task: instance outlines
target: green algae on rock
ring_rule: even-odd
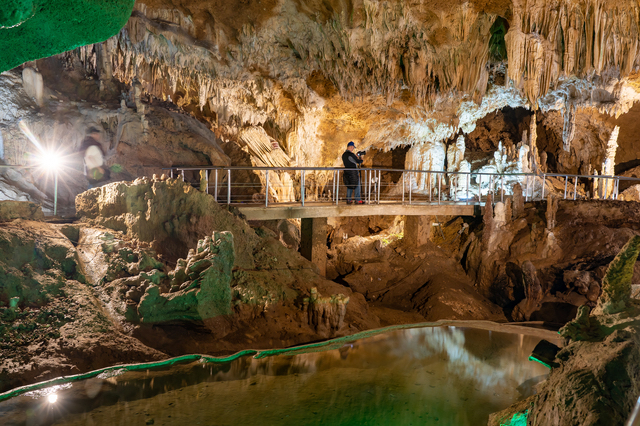
[[[25,62],[61,53],[78,47],[103,41],[114,35],[125,25],[133,10],[134,0],[66,0],[62,1],[50,0],[5,0],[0,11],[0,72],[11,69]]]
[[[156,323],[183,320],[201,320],[213,318],[217,316],[231,314],[231,270],[234,259],[233,236],[230,232],[221,232],[199,241],[196,252],[191,250],[185,262],[178,262],[177,268],[168,275],[171,280],[171,289],[178,290],[167,294],[161,294],[160,289],[157,285],[150,285],[141,299],[137,309],[140,321],[144,323]]]
[[[631,292],[631,288],[634,266],[640,253],[640,236],[634,236],[628,242],[610,264],[604,277],[602,283],[602,293],[593,314],[614,314],[620,312],[625,309],[630,298]]]
[[[595,308],[592,312],[588,306],[579,307],[578,316],[559,330],[559,334],[574,341],[589,340],[600,340],[617,330],[632,326],[640,325],[640,307],[631,300],[631,282],[633,274],[634,266],[640,253],[640,236],[633,236],[610,263],[602,282],[602,293]]]

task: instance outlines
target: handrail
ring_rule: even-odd
[[[518,173],[475,171],[448,171],[401,169],[372,167],[356,169],[360,172],[361,199],[367,203],[436,204],[446,203],[483,204],[490,193],[495,201],[504,201],[506,196],[510,196],[516,183],[520,184],[525,201],[544,199],[547,194],[554,194],[564,199],[618,199],[621,181],[640,183],[640,178],[608,175],[581,175],[566,173]],[[213,178],[213,197],[222,204],[263,204],[265,208],[282,203],[299,203],[303,206],[308,202],[326,201],[336,205],[345,198],[346,186],[340,183],[341,171],[349,170],[342,167],[262,167],[240,166],[173,166],[162,169],[169,170],[172,178],[178,173],[185,181],[185,172],[207,172],[194,174],[206,178],[206,192],[210,193]],[[233,182],[231,176],[237,176],[237,171],[250,171],[259,176],[259,182],[248,180]],[[382,174],[386,172],[402,175],[401,179],[392,180]],[[226,195],[221,193],[226,188]]]
[[[432,170],[404,169],[393,169],[374,167],[369,168],[359,168],[360,171],[371,170],[386,172],[393,172],[440,173],[449,174],[472,175],[517,176],[532,176],[541,177],[544,175],[547,177],[560,177],[597,178],[602,178],[640,181],[640,178],[614,175],[582,175],[567,173],[502,173],[498,172],[494,173],[487,172],[473,171],[468,172],[460,171]],[[240,170],[263,171],[271,170],[280,171],[325,171],[348,170],[341,166],[329,167],[272,167],[234,166],[196,166],[194,167],[173,166],[161,168],[163,170],[190,171],[211,170]]]

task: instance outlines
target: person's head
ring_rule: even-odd
[[[350,141],[347,146],[347,150],[350,150],[348,151],[353,152],[355,149],[355,143],[352,141]]]
[[[97,127],[92,126],[87,129],[86,134],[87,137],[90,137],[98,141],[101,141],[102,133]]]

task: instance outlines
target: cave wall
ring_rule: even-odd
[[[111,154],[110,163],[130,163],[123,179],[159,171],[148,166],[133,167],[133,162],[145,160],[158,165],[201,165],[234,163],[218,147],[232,142],[225,150],[240,159],[239,150],[249,153],[247,164],[277,164],[274,154],[286,159],[286,166],[339,166],[345,144],[353,139],[361,149],[384,153],[400,148],[428,157],[429,147],[446,148],[463,134],[471,167],[484,167],[486,160],[474,161],[475,150],[489,154],[519,142],[534,110],[537,114],[540,152],[547,152],[551,172],[586,172],[590,166],[599,170],[612,121],[630,109],[640,96],[635,45],[638,39],[636,5],[631,2],[613,3],[601,1],[584,3],[535,1],[411,2],[353,2],[245,1],[143,0],[136,3],[129,20],[118,34],[102,43],[84,46],[54,57],[26,64],[13,72],[22,74],[24,92],[34,100],[0,116],[0,127],[6,147],[25,145],[15,125],[24,116],[62,121],[70,133],[82,134],[87,123],[97,121],[90,108],[109,110],[110,119],[101,121]],[[174,138],[179,147],[164,149],[165,141],[156,142],[149,156],[142,151],[160,127],[169,128],[161,138],[184,131],[197,135]],[[248,128],[278,145],[264,156],[249,145]],[[174,118],[190,116],[204,124],[172,124],[165,111]],[[81,117],[70,121],[58,110],[78,106]],[[620,159],[635,161],[633,148],[621,143]],[[131,143],[118,145],[123,128],[134,129]],[[416,162],[407,155],[404,168]],[[78,144],[62,141],[71,151]],[[622,126],[622,136],[631,133]]]
[[[450,138],[458,132],[473,132],[476,120],[505,107],[563,111],[563,140],[568,146],[574,138],[567,123],[577,125],[572,112],[581,106],[616,115],[629,109],[637,95],[634,89],[638,33],[634,3],[589,2],[585,3],[533,1],[471,2],[300,2],[289,0],[266,2],[197,2],[189,0],[160,1],[139,1],[123,30],[115,37],[100,45],[87,46],[71,54],[80,58],[85,69],[106,85],[113,78],[125,83],[139,83],[142,90],[158,98],[168,100],[207,123],[222,138],[235,139],[244,126],[262,126],[296,165],[334,165],[348,140],[361,140],[363,148],[373,147],[384,150]],[[503,24],[501,32],[496,30],[496,18]],[[504,53],[505,58],[494,53],[502,48]]]

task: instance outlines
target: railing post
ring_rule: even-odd
[[[481,204],[482,199],[481,188],[482,174],[478,174],[478,186],[479,192],[478,199],[478,203]]]
[[[184,170],[181,171],[182,181],[185,182],[185,174]]]
[[[336,170],[336,176],[337,174],[336,183],[336,189],[335,202],[337,206],[339,202],[339,184],[340,174],[340,170]]]
[[[530,175],[527,174],[526,176],[525,193],[525,202],[527,202],[529,201],[528,196],[529,198],[529,189]]]
[[[265,207],[268,207],[269,188],[269,170],[266,170],[265,175],[266,180],[265,191]]]
[[[543,174],[542,187],[541,197],[541,201],[544,201],[545,188],[546,180],[546,174],[547,173]]]
[[[54,170],[54,201],[53,216],[56,217],[57,215],[57,208],[58,188],[58,174],[59,174],[58,170]]]
[[[335,197],[335,193],[336,175],[336,170],[333,170],[332,185],[331,201],[333,202],[333,201]]]
[[[306,188],[305,174],[306,170],[302,170],[301,175],[301,202],[303,207],[305,204],[305,186]]]
[[[170,178],[173,179],[174,177],[174,170],[172,167],[170,170]]]
[[[374,187],[375,183],[374,178],[375,180],[375,176],[372,169],[367,169],[368,175],[368,183],[365,194],[365,198],[369,204],[370,202],[371,204],[371,196],[373,190],[374,196],[374,200],[375,198],[375,191]]]
[[[466,205],[470,204],[469,203],[469,190],[470,180],[471,174],[470,173],[466,175]]]
[[[490,183],[489,190],[491,191],[492,197],[492,201],[495,201],[494,181],[494,176],[492,173],[490,176]]]
[[[614,190],[615,198],[613,199],[617,200],[618,199],[619,191],[619,183],[620,179],[617,177],[616,176],[614,186]]]
[[[504,202],[504,175],[501,175],[501,202]]]
[[[369,176],[367,189],[366,198],[368,203],[371,203],[371,199],[372,179],[372,171],[370,168],[368,171],[368,176]]]
[[[432,186],[432,182],[431,175],[432,177],[431,171],[428,171],[428,179],[429,197],[429,202],[432,202],[432,190],[433,190]]]
[[[412,183],[411,174],[409,176],[409,205],[413,204],[412,203]],[[408,173],[413,173],[414,172],[410,172]]]
[[[380,202],[381,192],[381,170],[378,171],[377,186],[377,204],[381,203]]]
[[[405,200],[405,172],[403,172],[402,175],[402,204],[404,204]]]
[[[567,193],[567,189],[568,177],[569,176],[565,175],[565,181],[564,190],[564,194],[563,199],[566,200]]]
[[[231,169],[228,169],[227,172],[228,183],[227,188],[227,204],[230,205],[231,203]]]
[[[218,199],[218,169],[216,169],[215,172],[215,193],[214,198],[217,203]]]
[[[438,204],[442,203],[441,202],[441,192],[442,174],[440,173],[438,173]]]
[[[573,198],[574,202],[576,200],[577,192],[577,181],[578,177],[576,175],[574,178],[574,187]]]
[[[207,170],[205,169],[206,188],[206,194],[209,194],[209,170]]]

